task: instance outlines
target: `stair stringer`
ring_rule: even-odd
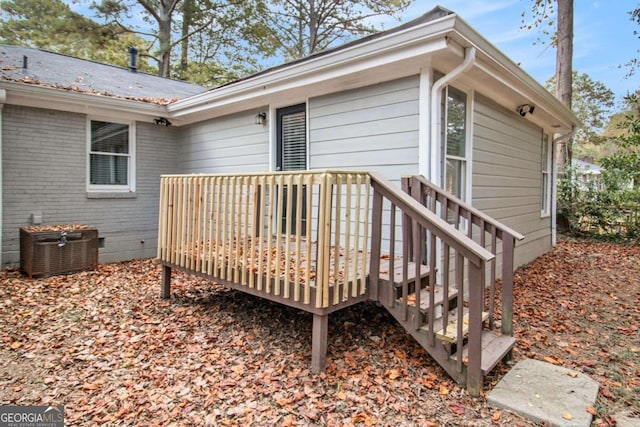
[[[415,328],[416,320],[415,318],[416,314],[415,310],[410,310],[406,320],[401,312],[402,306],[390,307],[385,304],[382,304],[385,308],[403,327],[427,352],[456,382],[462,385],[466,385],[467,373],[467,367],[463,363],[461,372],[459,371],[457,362],[452,359],[446,346],[442,341],[433,338],[433,345],[429,345],[428,334],[426,332]]]

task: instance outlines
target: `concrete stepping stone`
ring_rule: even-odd
[[[510,410],[536,422],[543,422],[550,426],[565,427],[589,427],[593,416],[585,409],[595,404],[599,388],[599,383],[582,373],[541,361],[531,359],[527,359],[517,363],[503,378],[488,395],[488,403],[497,407]]]

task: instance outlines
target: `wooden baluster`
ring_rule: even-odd
[[[342,249],[341,244],[341,225],[342,183],[342,174],[336,174],[335,197],[335,212],[333,216],[335,225],[334,234],[334,242],[333,249],[334,253],[333,268],[333,304],[336,305],[340,302],[340,294],[341,296],[340,287],[341,283],[339,275],[341,270],[340,265],[340,253]]]
[[[367,263],[369,256],[368,252],[369,238],[368,234],[369,232],[369,214],[370,192],[371,185],[370,184],[370,178],[368,174],[365,175],[359,174],[358,175],[362,180],[360,185],[364,185],[364,190],[363,227],[362,250],[361,272],[360,275],[361,279],[360,284],[360,295],[366,294],[367,272]]]
[[[345,286],[343,292],[343,298],[348,300],[349,294],[349,287],[351,287],[352,296],[357,296],[355,278],[354,278],[352,283],[350,272],[351,244],[352,203],[353,193],[353,174],[350,173],[346,175],[346,187],[345,192],[346,196],[345,217],[345,234],[344,279]],[[372,247],[374,246],[372,242]]]

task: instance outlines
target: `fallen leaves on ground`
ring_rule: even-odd
[[[0,341],[0,405],[65,405],[65,425],[325,425],[329,426],[404,425],[535,426],[508,411],[497,412],[481,398],[471,398],[463,387],[456,384],[380,306],[367,302],[330,315],[328,365],[325,373],[313,374],[310,369],[312,315],[247,295],[186,274],[174,274],[171,300],[160,300],[160,267],[150,260],[102,265],[95,271],[30,280],[11,270],[0,272]],[[602,419],[611,420],[604,411],[630,406],[637,411],[638,369],[638,338],[624,330],[638,324],[638,248],[584,243],[561,243],[552,254],[541,258],[516,274],[515,317],[519,345],[514,356],[558,359],[561,365],[586,373],[602,383],[614,398],[600,398],[598,406]],[[502,365],[485,380],[487,390],[509,369]]]
[[[640,419],[640,286],[640,246],[586,241],[562,241],[552,251],[519,270],[515,276],[515,303],[514,307],[515,333],[518,343],[515,352],[515,360],[527,357],[541,360],[584,373],[601,384],[597,404],[598,412],[592,407],[586,410],[597,417],[593,425],[611,425],[611,416],[628,410]]]

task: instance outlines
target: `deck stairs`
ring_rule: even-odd
[[[459,306],[459,296],[457,288],[438,285],[433,287],[433,307],[431,304],[428,267],[422,263],[421,289],[418,297],[415,291],[407,286],[407,293],[403,292],[402,274],[396,274],[394,280],[390,281],[388,274],[382,274],[378,283],[379,288],[380,302],[404,328],[445,370],[452,378],[461,383],[465,383],[469,349],[468,342],[468,307]],[[487,375],[499,362],[508,357],[516,342],[516,338],[488,328],[489,314],[483,311],[482,316],[483,323],[481,367],[483,375]],[[458,334],[462,335],[462,348],[458,350]],[[458,330],[458,318],[462,314],[461,330]],[[418,298],[420,302],[420,307],[410,304]],[[414,263],[409,263],[410,270],[414,269]],[[409,276],[407,282],[412,281],[414,276]]]
[[[482,380],[499,362],[509,357],[516,342],[512,330],[513,266],[513,244],[524,237],[419,176],[403,178],[402,187],[405,193],[461,233],[461,240],[473,241],[490,252],[488,260],[476,266],[466,257],[464,248],[456,248],[414,219],[425,213],[412,217],[404,214],[401,225],[403,245],[397,250],[391,245],[389,257],[385,255],[375,269],[379,272],[370,289],[372,299],[380,302],[414,339],[459,383],[473,383],[470,388],[478,390]],[[388,199],[391,212],[402,202],[380,188],[384,212],[384,198]],[[502,303],[500,308],[496,281],[499,273],[503,276]],[[497,255],[501,256],[502,271],[498,272]],[[392,234],[388,239],[395,241],[397,237]],[[407,205],[403,213],[410,209]]]

